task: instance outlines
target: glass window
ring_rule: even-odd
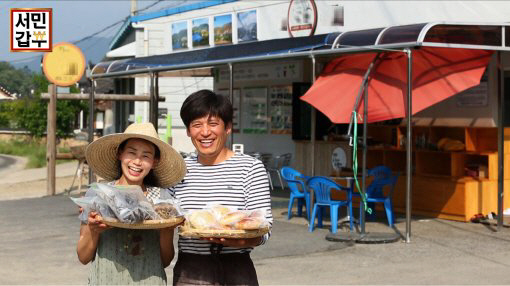
[[[510,26],[506,26],[505,29],[505,45],[506,47],[510,47]]]
[[[464,25],[436,25],[428,31],[425,37],[424,42],[446,43],[453,44],[482,45],[493,46],[501,46],[502,41],[501,39],[502,35],[501,26],[486,26]]]
[[[400,43],[413,42],[417,42],[420,33],[422,29],[426,24],[425,23],[421,24],[407,25],[395,27],[391,27],[384,31],[382,36],[378,44],[387,44]]]
[[[373,29],[349,32],[344,33],[340,38],[339,44],[345,46],[358,46],[375,45],[375,42],[379,34],[384,28],[379,28],[377,29]]]

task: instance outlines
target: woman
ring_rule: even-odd
[[[136,230],[116,228],[110,228],[102,222],[101,217],[95,212],[90,212],[87,224],[82,224],[80,228],[80,236],[77,246],[77,252],[80,262],[86,264],[92,261],[91,271],[89,277],[89,284],[135,284],[166,285],[165,267],[169,265],[174,256],[173,238],[174,234],[174,228],[166,228],[159,230]],[[152,199],[160,197],[161,188],[170,187],[181,181],[186,172],[185,164],[181,156],[168,144],[160,140],[158,135],[153,125],[149,123],[129,125],[124,133],[113,134],[105,136],[89,144],[86,150],[86,160],[93,172],[109,181],[111,185],[133,185],[140,186],[147,198]]]

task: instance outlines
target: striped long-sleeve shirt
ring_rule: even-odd
[[[203,165],[198,162],[196,157],[185,158],[188,172],[181,183],[169,190],[176,198],[180,200],[181,206],[184,210],[192,210],[203,209],[210,205],[217,204],[233,207],[239,210],[247,210],[262,209],[266,210],[266,218],[272,224],[271,204],[268,179],[266,171],[261,161],[245,154],[235,153],[232,157],[216,165]],[[191,238],[179,237],[179,251],[187,253],[200,254],[211,254],[210,249],[211,244],[206,241]],[[249,252],[253,248],[242,248],[224,247],[221,253],[230,253]],[[263,239],[262,244],[270,237],[267,233]]]

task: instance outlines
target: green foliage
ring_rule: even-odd
[[[46,149],[47,147],[43,141],[36,138],[27,140],[14,139],[7,141],[0,141],[0,154],[5,154],[17,156],[27,157],[28,161],[25,168],[38,168],[46,166]],[[67,148],[59,148],[59,152],[64,152],[69,151]],[[57,164],[65,161],[57,160]]]
[[[9,64],[4,62],[0,62],[0,84],[12,92],[18,92],[22,95],[20,99],[14,101],[0,102],[0,127],[15,128],[19,128],[27,130],[33,135],[37,137],[43,136],[47,129],[47,110],[48,100],[41,100],[41,93],[48,91],[49,82],[43,74],[30,73],[28,70],[16,70]],[[68,100],[57,100],[57,137],[64,138],[72,136],[73,128],[76,116],[82,109],[87,113],[88,107],[86,101]],[[78,92],[77,88],[73,86],[70,92]],[[13,87],[19,85],[19,90]]]

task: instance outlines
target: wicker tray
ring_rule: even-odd
[[[177,217],[175,218],[166,219],[158,220],[146,220],[140,223],[122,223],[115,219],[103,218],[104,223],[109,226],[128,229],[157,229],[175,226],[183,222],[185,217]]]
[[[183,226],[181,226],[179,232],[180,235],[185,237],[200,238],[208,237],[225,238],[250,238],[259,237],[269,232],[269,227],[267,227],[255,230],[202,230],[194,229]]]

